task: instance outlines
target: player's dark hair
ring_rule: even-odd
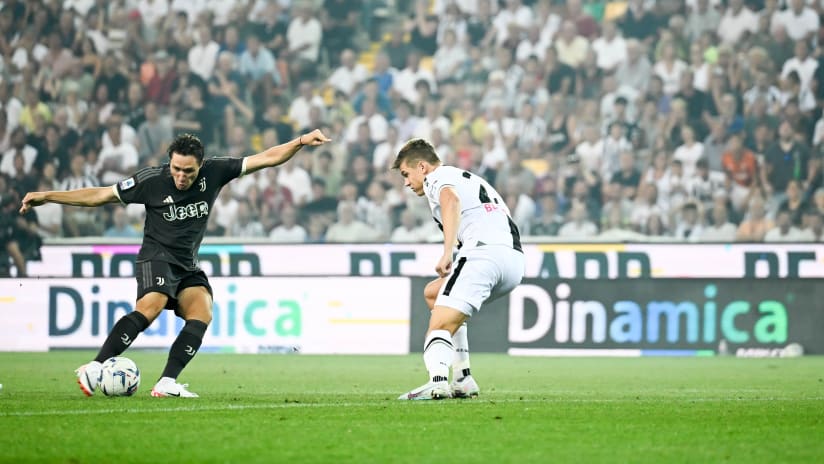
[[[436,153],[434,148],[430,143],[425,140],[420,138],[416,138],[408,141],[401,149],[398,153],[396,158],[393,162],[392,169],[399,169],[404,160],[409,166],[414,162],[425,161],[435,165],[440,163],[440,159]]]
[[[194,156],[197,160],[199,164],[202,163],[204,156],[204,148],[200,139],[194,135],[186,133],[177,136],[169,146],[168,151],[168,155],[170,160],[174,152],[185,156]]]

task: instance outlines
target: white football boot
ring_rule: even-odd
[[[93,396],[100,382],[102,371],[102,364],[96,361],[92,361],[80,367],[75,370],[78,383],[82,392],[87,396]]]
[[[188,391],[188,384],[179,384],[174,379],[167,377],[162,377],[155,385],[151,391],[151,396],[156,397],[177,397],[192,398],[199,397],[198,394]]]
[[[451,396],[449,386],[447,381],[433,382],[431,381],[417,388],[398,397],[398,400],[438,400],[448,398]]]
[[[450,386],[451,392],[453,398],[473,398],[479,396],[479,386],[471,375],[469,375],[453,381]]]

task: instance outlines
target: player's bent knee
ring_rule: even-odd
[[[178,297],[179,307],[178,311],[185,320],[198,320],[208,325],[212,319],[212,300],[211,295],[205,287],[191,287],[183,290]]]
[[[145,295],[138,300],[136,304],[135,310],[141,313],[150,322],[154,321],[157,317],[164,309],[168,300],[167,296],[161,293],[156,292],[152,292]]]
[[[443,279],[439,278],[432,281],[427,284],[424,289],[424,297],[427,304],[430,310],[434,309],[435,302],[439,293],[443,283]]]
[[[429,330],[448,330],[452,335],[465,322],[467,318],[465,314],[456,309],[443,306],[435,306],[431,312],[430,319]]]

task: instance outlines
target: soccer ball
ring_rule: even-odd
[[[102,392],[107,396],[130,396],[137,392],[140,382],[140,371],[134,362],[130,359],[118,356],[107,359],[102,365],[101,379],[99,384]]]

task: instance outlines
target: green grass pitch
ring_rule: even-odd
[[[141,368],[143,382],[136,396],[127,398],[83,397],[71,371],[90,357],[92,352],[58,352],[38,354],[2,353],[0,357],[0,462],[124,462],[133,463],[290,462],[460,463],[721,463],[824,463],[824,357],[786,359],[686,358],[579,359],[520,358],[483,354],[473,355],[473,372],[483,391],[479,399],[412,402],[397,401],[396,396],[424,382],[426,376],[419,355],[401,356],[199,355],[181,377],[201,399],[151,398],[149,392],[166,359],[163,353],[132,351],[127,353]]]

